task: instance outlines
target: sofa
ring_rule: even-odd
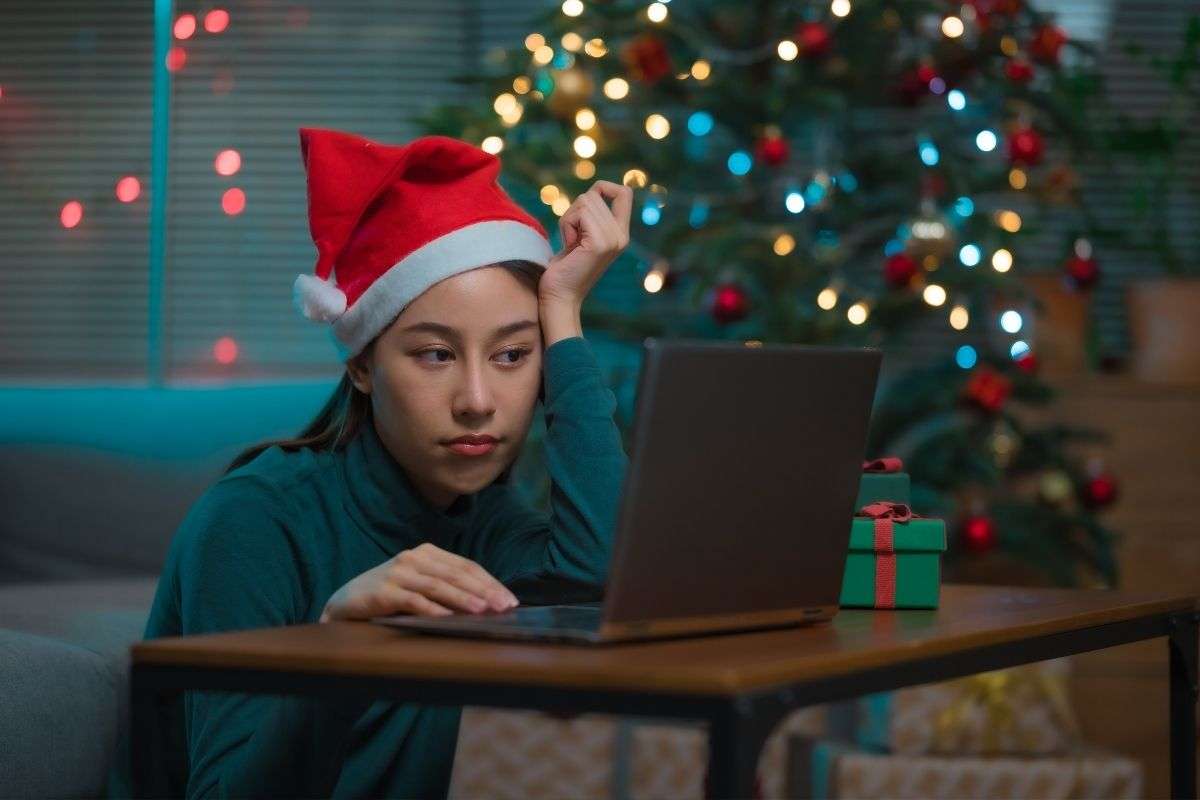
[[[0,784],[0,797],[73,797],[101,795],[118,739],[127,724],[129,646],[141,638],[170,538],[190,506],[241,449],[260,440],[293,435],[313,418],[336,384],[336,380],[229,387],[210,386],[158,389],[131,387],[77,388],[0,388],[0,548]]]

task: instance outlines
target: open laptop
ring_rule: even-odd
[[[872,407],[882,356],[878,349],[652,338],[644,340],[629,468],[624,481],[607,584],[601,603],[524,606],[505,612],[441,616],[399,615],[373,618],[373,622],[446,635],[599,643],[776,627],[828,619],[836,613]]]

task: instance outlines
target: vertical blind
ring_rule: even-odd
[[[191,38],[177,42],[187,60],[172,76],[162,349],[168,380],[331,376],[337,373],[336,354],[325,327],[303,321],[291,304],[291,280],[312,269],[316,256],[307,229],[305,184],[296,129],[303,126],[340,128],[385,141],[404,141],[419,133],[412,119],[429,106],[464,96],[452,77],[479,65],[490,47],[519,47],[534,15],[558,4],[546,0],[388,0],[323,0],[302,4],[282,0],[228,2],[230,25],[218,35],[203,30],[203,8],[179,2],[175,14],[195,13],[202,24]],[[153,68],[153,4],[142,1],[31,0],[6,4],[0,34],[0,377],[5,380],[145,380],[148,373],[149,174]],[[1164,83],[1123,51],[1130,40],[1156,53],[1175,46],[1195,0],[1037,0],[1073,37],[1098,44],[1114,100],[1135,117],[1160,111],[1168,94]],[[1092,296],[1102,347],[1120,354],[1126,347],[1124,289],[1130,280],[1160,271],[1150,256],[1131,250],[1098,251],[1105,277]],[[1136,175],[1109,172],[1096,163],[1079,169],[1093,206],[1106,224],[1136,232],[1145,227],[1137,215]],[[1182,253],[1194,260],[1200,239],[1194,186],[1200,185],[1200,149],[1194,136],[1177,167],[1178,183],[1170,202],[1171,230]],[[1074,217],[1067,209],[1038,220],[1043,231],[1027,245],[1027,271],[1055,270]],[[594,290],[605,306],[632,307],[640,301],[640,276],[633,259],[622,259]],[[954,331],[933,320],[903,345],[911,359],[945,358]],[[132,203],[119,202],[113,187],[125,175],[138,178],[142,192]],[[241,168],[231,176],[218,175],[213,162],[227,148],[240,154]],[[60,211],[71,199],[83,203],[83,218],[70,230],[60,222]],[[226,190],[242,189],[246,208],[233,216],[221,208]],[[906,129],[906,121],[875,118],[875,130]],[[236,348],[236,358],[225,364],[216,355]]]

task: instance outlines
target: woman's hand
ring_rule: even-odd
[[[552,258],[539,282],[539,301],[543,306],[579,310],[586,296],[609,265],[628,244],[633,194],[631,187],[602,180],[577,197],[558,222],[564,249]],[[605,200],[612,200],[611,210]]]
[[[475,562],[441,549],[429,542],[401,553],[349,581],[330,597],[320,618],[322,623],[334,620],[365,620],[373,617],[400,614],[443,616],[451,614],[456,610],[474,613],[506,610],[518,604],[517,597]]]

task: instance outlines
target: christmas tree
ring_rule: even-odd
[[[1030,322],[1018,308],[1027,251],[1046,208],[1081,204],[1074,160],[1091,145],[1087,105],[1098,89],[1090,49],[1069,39],[1051,18],[1020,0],[899,1],[636,3],[567,1],[531,23],[530,35],[490,58],[483,73],[463,78],[479,88],[478,101],[441,105],[422,121],[426,132],[461,137],[503,157],[510,191],[539,199],[547,229],[595,179],[620,180],[636,189],[631,269],[605,278],[641,284],[620,307],[589,299],[583,324],[634,344],[647,335],[880,346],[890,357],[917,336],[936,337],[935,357],[915,360],[885,381],[874,412],[868,456],[902,455],[913,480],[913,506],[922,515],[945,517],[952,531],[951,564],[994,550],[1034,567],[1044,579],[1062,584],[1112,585],[1117,578],[1112,535],[1096,514],[1115,498],[1115,480],[1073,446],[1099,434],[1070,426],[1029,423],[1021,409],[1052,403],[1054,391],[1039,374],[1038,355],[1021,335]],[[1060,244],[1063,274],[1082,292],[1099,274],[1085,227]]]

